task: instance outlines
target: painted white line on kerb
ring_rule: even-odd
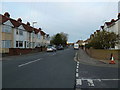
[[[89,86],[94,86],[93,80],[89,79],[87,81]]]
[[[22,64],[18,65],[18,67],[21,67],[27,65],[31,63],[36,62],[42,59],[38,59],[33,61],[32,61]]]
[[[78,60],[77,63],[78,64],[79,64]]]
[[[80,66],[77,66],[77,70],[79,67]]]
[[[76,85],[82,85],[82,80],[80,79],[76,79]]]
[[[79,66],[79,64],[76,65]]]

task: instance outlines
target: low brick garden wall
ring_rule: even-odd
[[[85,49],[85,50],[90,57],[103,60],[110,60],[111,54],[112,52],[115,60],[120,60],[120,50],[109,50],[99,49],[95,49],[89,48],[91,49]]]
[[[10,48],[9,51],[8,55],[19,55],[31,53],[37,52],[46,51],[46,48],[37,48],[33,49],[29,48],[22,49],[24,48]]]

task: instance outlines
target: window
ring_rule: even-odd
[[[2,48],[11,48],[11,40],[2,40]]]
[[[23,35],[23,30],[18,29],[20,30],[16,29],[16,34],[19,35]]]
[[[24,42],[24,47],[27,48],[27,41]]]
[[[23,47],[23,41],[16,41],[16,47],[19,47],[17,48],[22,47]]]
[[[32,45],[33,49],[35,46],[35,42],[33,42],[33,47]]]
[[[17,36],[19,33],[19,31],[17,29],[16,32]]]
[[[23,35],[23,30],[19,30],[19,35]]]
[[[23,47],[23,41],[19,41],[19,47]]]
[[[38,39],[40,39],[40,34],[36,35],[38,36]]]
[[[2,32],[12,33],[11,32],[12,27],[7,25],[3,25],[2,30]]]
[[[28,40],[27,42],[27,47],[30,47]]]
[[[32,42],[30,42],[29,45],[30,49],[32,46]]]
[[[18,41],[16,41],[16,47],[18,47]]]
[[[35,33],[33,31],[32,36],[34,39],[35,37]]]

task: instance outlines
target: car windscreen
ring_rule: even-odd
[[[52,48],[52,46],[48,46],[47,48]]]

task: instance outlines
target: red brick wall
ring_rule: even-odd
[[[19,55],[31,53],[44,51],[47,49],[45,48],[37,48],[33,49],[29,48],[21,49],[23,48],[10,48],[9,51],[9,55]]]

